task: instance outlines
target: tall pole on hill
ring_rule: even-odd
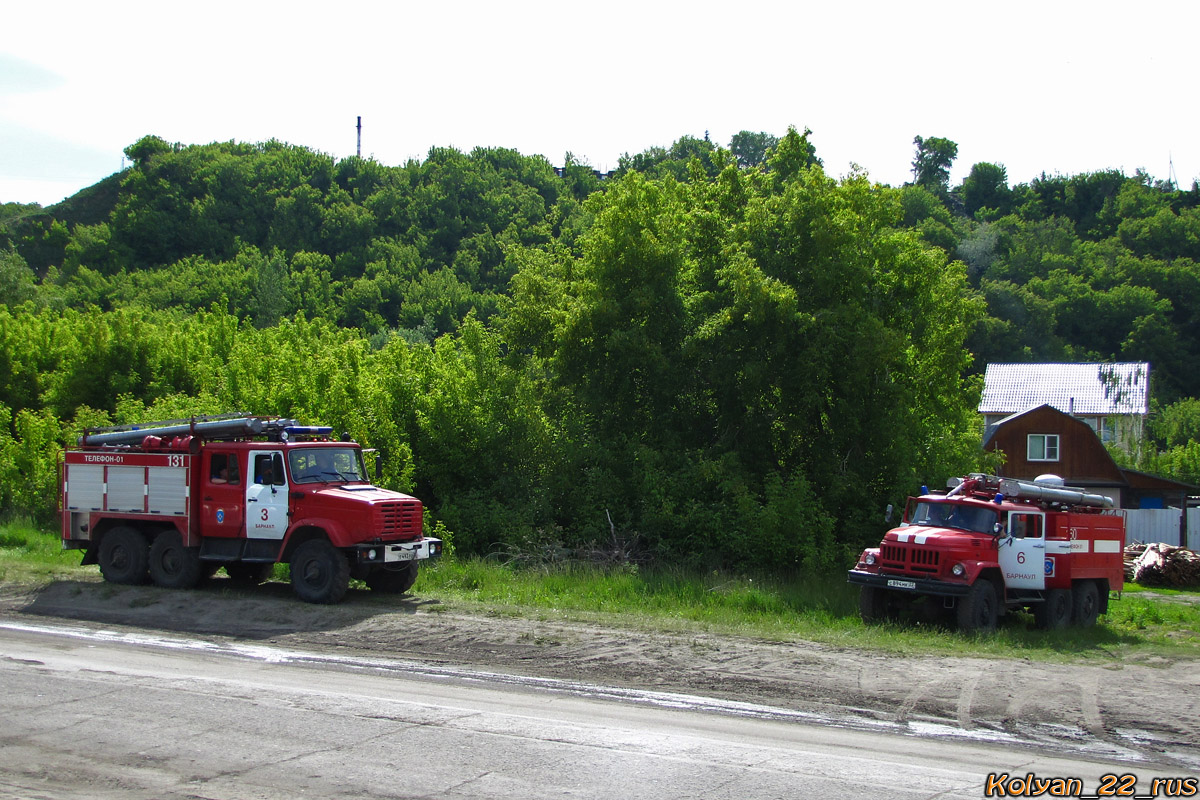
[[[357,149],[356,153],[359,158],[361,158],[361,139],[362,127],[361,116],[357,116]]]

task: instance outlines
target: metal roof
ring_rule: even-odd
[[[988,364],[985,375],[985,384],[978,410],[980,414],[1014,414],[1045,404],[1072,415],[1147,415],[1149,407],[1149,363],[1050,363],[1046,364]]]

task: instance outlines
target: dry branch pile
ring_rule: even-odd
[[[1124,552],[1124,571],[1126,580],[1132,581],[1144,586],[1189,587],[1200,586],[1200,554],[1185,548],[1161,543],[1135,543],[1127,546]]]

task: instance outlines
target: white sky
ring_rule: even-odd
[[[951,183],[958,184],[979,160],[1005,164],[1011,183],[1028,182],[1042,172],[1072,174],[1110,168],[1167,178],[1170,167],[1184,189],[1200,176],[1200,120],[1193,41],[1200,26],[1200,3],[1155,0],[866,2],[851,0],[718,3],[617,0],[588,4],[562,0],[319,3],[210,0],[204,3],[44,0],[7,4],[0,27],[0,201],[52,204],[122,168],[123,149],[148,133],[182,144],[278,139],[340,157],[355,154],[357,115],[363,118],[363,153],[389,166],[424,157],[431,146],[503,146],[561,164],[566,151],[600,169],[615,168],[620,155],[706,133],[724,147],[740,129],[783,135],[789,125],[814,130],[811,139],[828,172],[837,177],[859,164],[877,181],[894,185],[910,180],[914,136],[942,136],[960,145]]]

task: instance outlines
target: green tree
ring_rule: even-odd
[[[82,266],[86,266],[105,275],[111,275],[118,271],[121,265],[121,254],[113,247],[109,227],[105,222],[94,225],[76,225],[65,248],[62,267],[65,272],[72,274]]]
[[[803,170],[815,166],[821,166],[821,161],[815,156],[815,147],[809,142],[808,137],[813,132],[805,127],[803,134],[799,134],[794,126],[790,126],[786,134],[776,145],[770,153],[767,160],[768,167],[774,174],[774,179],[777,187],[799,174]]]
[[[957,155],[958,145],[947,138],[915,136],[913,142],[916,147],[912,168],[915,184],[923,187],[940,197],[945,197],[948,192],[950,169]]]
[[[972,166],[970,173],[961,185],[961,196],[967,215],[974,217],[983,209],[989,209],[994,215],[1001,216],[1011,211],[1012,195],[1008,182],[1005,166],[984,162],[979,162]]]
[[[147,166],[154,157],[178,151],[178,144],[174,147],[158,136],[148,135],[139,140],[125,149],[124,153],[137,167]]]
[[[730,142],[730,150],[737,160],[738,166],[744,168],[755,167],[765,164],[768,153],[778,145],[779,139],[765,132],[756,133],[744,130],[733,136]]]
[[[721,155],[722,151],[712,143],[707,135],[702,139],[686,135],[675,141],[670,148],[654,147],[632,156],[627,153],[621,156],[617,172],[620,176],[632,170],[653,177],[671,176],[682,183],[692,180],[690,165],[695,161],[699,166],[698,179],[710,179],[719,173],[728,154]]]
[[[26,301],[34,299],[37,294],[36,276],[16,250],[10,247],[6,250],[0,250],[0,298],[0,302],[12,306],[20,305]]]
[[[983,307],[966,289],[964,269],[898,226],[901,208],[898,193],[872,185],[860,175],[839,184],[810,163],[804,137],[795,131],[772,157],[770,173],[742,170],[730,163],[714,181],[654,179],[631,173],[587,202],[596,220],[578,255],[566,249],[521,253],[503,328],[511,344],[525,353],[515,364],[552,375],[551,402],[572,445],[551,494],[559,515],[577,519],[589,536],[608,536],[607,512],[620,530],[638,531],[653,549],[695,560],[793,564],[814,567],[873,524],[857,511],[862,490],[886,496],[933,474],[972,463],[978,444],[971,385],[962,376],[970,357],[962,343]],[[726,546],[733,533],[749,552],[739,554]],[[828,528],[802,522],[828,518]]]
[[[1077,236],[1098,239],[1113,235],[1118,217],[1129,216],[1127,212],[1114,207],[1123,188],[1131,180],[1115,169],[1069,176],[1043,174],[1022,190],[1025,200],[1021,207],[1021,216],[1030,221],[1038,221],[1053,217],[1066,219],[1073,223]]]
[[[602,183],[597,170],[585,160],[581,161],[568,151],[564,157],[564,164],[562,172],[562,178],[571,196],[580,202],[592,193],[602,188]]]
[[[590,204],[596,215],[596,222],[585,237],[578,276],[581,298],[558,337],[556,359],[564,378],[577,385],[586,407],[607,425],[622,429],[644,426],[668,412],[672,389],[672,362],[681,338],[682,306],[678,285],[682,257],[678,187],[673,181],[654,183],[635,173],[613,185],[600,199]]]
[[[903,211],[901,223],[902,227],[915,229],[924,241],[949,253],[954,251],[959,242],[959,236],[955,229],[955,219],[942,200],[923,187],[914,185],[907,185],[900,188],[900,200]]]
[[[255,250],[250,254],[253,262],[254,282],[255,289],[253,301],[255,306],[252,313],[255,326],[262,328],[275,326],[290,309],[289,297],[291,293],[290,276],[282,251],[274,250],[264,257]]]
[[[1200,442],[1200,399],[1188,398],[1156,409],[1157,413],[1150,418],[1149,431],[1163,448],[1170,448],[1186,444],[1190,441]]]

